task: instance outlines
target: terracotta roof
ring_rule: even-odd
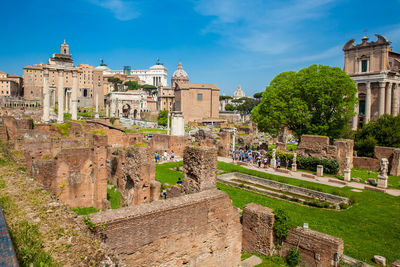
[[[219,88],[214,84],[208,84],[192,83],[186,84],[188,83],[178,83],[178,87],[181,89],[214,89],[219,90]]]
[[[22,78],[22,77],[15,74],[11,74],[11,75],[6,76],[9,78]]]

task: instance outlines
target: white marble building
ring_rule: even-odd
[[[112,70],[106,66],[103,62],[95,69],[99,70],[103,70],[103,75],[111,75],[118,74],[133,75],[138,76],[144,85],[145,84],[157,86],[167,86],[167,82],[168,70],[158,59],[156,64],[146,70],[137,70],[133,69],[121,70]]]

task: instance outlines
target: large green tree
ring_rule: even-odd
[[[313,65],[298,72],[290,71],[281,73],[277,75],[263,93],[261,103],[253,109],[252,116],[254,121],[257,122],[260,130],[275,136],[285,127],[292,131],[298,136],[305,134],[325,135],[334,138],[340,137],[348,126],[351,116],[354,115],[354,106],[357,101],[356,95],[357,89],[351,78],[343,71],[340,68],[320,65]]]
[[[157,120],[159,125],[166,126],[167,126],[168,120],[168,110],[161,110],[158,115],[158,119]]]
[[[364,156],[373,157],[374,153],[374,147],[377,145],[391,147],[395,147],[400,148],[400,115],[396,116],[386,114],[378,118],[377,122],[370,122],[362,127],[361,129],[358,129],[355,135],[355,150],[357,150],[359,156]]]
[[[123,84],[126,86],[127,86],[127,90],[137,90],[141,88],[141,87],[138,83],[137,81],[128,81]]]

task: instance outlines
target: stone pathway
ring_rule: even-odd
[[[262,263],[262,259],[254,255],[252,256],[251,257],[247,259],[242,261],[240,266],[243,267],[252,267],[258,265]]]
[[[341,188],[347,186],[358,189],[364,189],[365,184],[354,182],[345,182],[336,178],[330,177],[319,177],[311,178],[303,177],[302,174],[310,174],[304,172],[298,171],[296,172],[288,171],[288,173],[284,173],[272,168],[259,168],[254,165],[239,165],[245,168],[259,171],[267,173],[281,176],[291,178],[312,182]],[[400,196],[400,190],[396,189],[386,189],[386,193],[395,196]],[[218,161],[229,163],[234,163],[231,158],[223,157],[218,157]]]

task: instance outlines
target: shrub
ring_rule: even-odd
[[[282,166],[285,166],[286,160],[287,159],[289,159],[289,165],[291,165],[293,160],[293,155],[292,153],[288,153],[283,151],[277,150],[276,153],[276,158],[278,158],[278,156],[281,160]],[[272,149],[269,149],[268,153],[267,151],[267,156],[270,158],[272,158]]]
[[[341,210],[342,209],[346,209],[350,206],[345,203],[341,203],[339,205]]]
[[[277,208],[274,212],[275,216],[275,221],[273,227],[273,229],[274,233],[278,240],[279,244],[283,244],[282,243],[287,237],[290,227],[291,229],[289,218],[286,212],[282,209]]]
[[[297,266],[299,264],[300,260],[300,254],[298,250],[293,248],[289,250],[287,255],[286,258],[286,262],[287,262],[289,266]]]
[[[324,169],[324,172],[328,174],[334,174],[338,173],[339,169],[339,165],[337,161],[335,160],[330,160],[325,158],[309,157],[305,157],[299,156],[297,162],[298,168],[307,170],[316,171],[317,167],[317,165],[323,165]]]
[[[114,117],[110,117],[110,119],[109,119],[111,124],[114,125],[115,119]]]
[[[357,152],[357,155],[360,156],[369,157],[373,157],[374,155],[374,148],[377,144],[378,146],[378,142],[374,137],[370,136],[368,136],[364,139],[360,139],[355,142],[354,148]]]

